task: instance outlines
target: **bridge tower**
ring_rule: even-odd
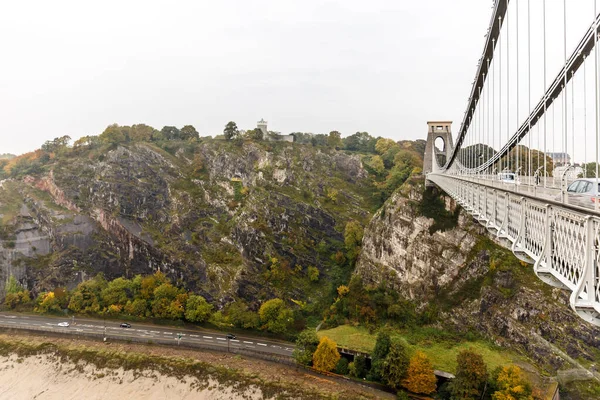
[[[450,156],[453,146],[451,129],[452,121],[427,121],[428,129],[428,133],[424,158],[423,174],[426,174],[437,170],[438,164],[436,161],[436,156],[441,155],[445,155],[446,158]],[[436,141],[438,138],[442,140],[443,144],[443,148],[439,149],[436,149]]]

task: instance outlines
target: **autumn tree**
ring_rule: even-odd
[[[492,400],[533,400],[531,386],[525,377],[520,367],[513,365],[509,365],[501,368],[496,379],[496,385],[498,389],[492,396]]]
[[[381,138],[376,142],[375,146],[375,150],[381,155],[385,154],[391,148],[397,144],[394,140],[386,138]]]
[[[299,334],[296,343],[296,348],[294,351],[293,356],[296,362],[302,365],[310,365],[313,360],[313,356],[320,342],[315,330],[316,329],[306,329]]]
[[[418,351],[411,357],[407,372],[407,376],[402,383],[405,388],[412,392],[416,393],[429,394],[435,391],[436,387],[436,378],[433,371],[433,368],[429,359],[424,353]]]
[[[186,304],[188,296],[179,289],[168,282],[166,282],[157,287],[154,291],[154,299],[152,302],[152,310],[153,316],[158,318],[181,319],[184,314],[184,305]]]
[[[14,276],[14,275],[10,274],[9,278],[5,286],[5,291],[7,294],[12,293],[17,293],[24,290],[23,286],[22,286]]]
[[[116,144],[125,142],[129,140],[128,133],[126,127],[122,127],[117,124],[112,124],[107,127],[99,137],[103,143],[112,144]]]
[[[330,147],[336,148],[341,147],[342,144],[341,133],[337,131],[331,131],[328,136],[327,139],[327,145]]]
[[[385,171],[385,166],[383,160],[380,155],[376,155],[371,158],[369,165],[378,175],[382,175]]]
[[[191,294],[188,298],[185,307],[185,317],[188,321],[193,322],[204,322],[208,320],[211,314],[213,308],[211,304],[207,303],[207,302],[203,296]]]
[[[346,256],[352,265],[360,253],[364,231],[362,225],[358,221],[352,220],[346,224],[344,234],[344,239],[345,247],[347,251]]]
[[[307,269],[307,273],[308,277],[311,282],[316,282],[319,280],[319,276],[320,274],[318,268],[317,268],[313,266],[309,266]]]
[[[336,366],[341,356],[340,355],[337,349],[337,344],[332,340],[325,336],[320,339],[319,344],[313,356],[313,364],[314,368],[320,371],[332,371]]]
[[[393,341],[390,345],[389,352],[383,364],[382,373],[383,381],[394,389],[400,389],[402,382],[405,378],[409,364],[409,357],[405,345],[399,341]]]
[[[471,350],[461,350],[457,356],[457,365],[456,376],[450,386],[450,391],[452,399],[461,400],[475,400],[480,398],[486,384],[488,376],[487,368],[481,355]]]
[[[13,310],[17,305],[27,303],[31,301],[29,291],[24,289],[24,288],[11,273],[5,287],[5,292],[6,294],[4,304]]]
[[[77,287],[71,295],[68,307],[71,311],[79,313],[79,312],[88,313],[97,313],[101,311],[103,302],[101,295],[102,291],[109,285],[102,274],[98,274],[94,278],[81,283]]]
[[[56,297],[54,292],[43,292],[38,296],[37,301],[37,305],[34,310],[40,313],[52,312],[56,312],[60,311],[59,299]]]
[[[259,312],[260,320],[262,325],[262,329],[264,329],[274,333],[285,333],[293,321],[293,317],[292,312],[281,299],[276,298],[267,301],[260,306]]]
[[[135,124],[131,126],[129,134],[131,140],[136,142],[147,141],[152,141],[153,137],[157,131],[152,127],[145,124]]]

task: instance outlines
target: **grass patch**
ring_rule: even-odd
[[[456,356],[461,350],[471,349],[481,354],[488,367],[488,371],[493,371],[496,367],[522,361],[519,356],[509,351],[497,347],[483,340],[475,340],[471,341],[461,340],[448,332],[437,330],[437,334],[426,328],[417,328],[413,330],[397,331],[390,336],[394,338],[404,341],[411,352],[419,350],[427,355],[436,369],[454,373],[456,369]],[[370,333],[366,328],[359,326],[342,325],[332,329],[318,331],[318,337],[326,336],[332,339],[340,346],[369,353],[374,349],[377,333]]]

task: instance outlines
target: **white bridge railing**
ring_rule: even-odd
[[[580,317],[600,327],[600,218],[577,211],[554,202],[541,199],[490,185],[483,180],[479,182],[470,178],[434,173],[430,173],[426,177],[451,196],[468,212],[509,247],[519,259],[533,264],[536,275],[545,282],[556,287],[565,288],[571,291],[570,306]]]

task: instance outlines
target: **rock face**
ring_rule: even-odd
[[[267,143],[210,141],[199,143],[170,143],[163,149],[147,142],[93,149],[79,148],[48,163],[45,171],[22,179],[4,181],[0,187],[0,297],[5,283],[11,274],[34,293],[62,286],[70,288],[101,271],[109,278],[147,274],[160,270],[177,282],[219,304],[240,296],[251,302],[283,288],[283,283],[272,282],[269,275],[273,257],[290,277],[287,285],[295,299],[306,299],[309,295],[291,280],[300,278],[310,264],[316,266],[324,277],[335,273],[336,266],[330,259],[315,252],[316,246],[334,253],[343,247],[343,228],[351,218],[366,223],[374,207],[364,188],[371,184],[359,157],[336,151],[289,143]],[[323,291],[329,291],[327,279],[323,279]]]
[[[365,231],[362,250],[355,273],[360,275],[364,281],[374,285],[385,284],[421,305],[434,304],[440,309],[440,324],[446,327],[453,326],[459,331],[480,333],[500,345],[517,349],[536,361],[538,365],[553,373],[558,369],[582,368],[581,363],[598,362],[597,348],[600,344],[600,330],[578,318],[568,307],[568,294],[558,289],[553,289],[537,279],[529,266],[522,265],[509,251],[494,243],[485,230],[443,193],[430,193],[425,191],[422,180],[413,180],[396,192],[376,214]],[[432,203],[438,197],[437,206],[431,207]],[[435,218],[427,218],[424,214],[431,215]],[[445,231],[436,230],[443,226]]]
[[[365,282],[375,284],[383,282],[407,298],[422,304],[433,298],[442,290],[453,290],[456,281],[465,281],[483,276],[487,272],[486,257],[474,257],[471,253],[484,230],[472,222],[466,213],[457,213],[457,206],[450,197],[443,198],[448,212],[456,214],[456,224],[449,230],[430,233],[435,221],[422,215],[419,209],[423,201],[423,184],[417,180],[412,180],[410,184],[395,192],[386,203],[375,215],[365,231],[362,251],[357,263],[356,273],[362,276]]]

